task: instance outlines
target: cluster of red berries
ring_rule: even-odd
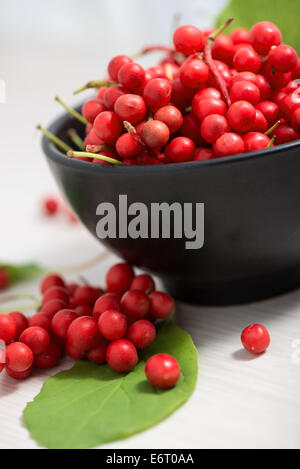
[[[54,274],[47,275],[41,282],[42,305],[39,311],[28,319],[21,313],[15,312],[0,315],[0,339],[7,343],[5,360],[0,361],[0,372],[5,367],[7,374],[16,379],[24,379],[31,375],[34,366],[45,369],[55,367],[64,352],[75,360],[87,359],[97,364],[107,363],[115,371],[122,373],[131,371],[138,362],[138,350],[143,350],[153,343],[156,337],[155,321],[167,318],[174,311],[174,300],[170,295],[155,290],[153,278],[147,274],[135,275],[131,266],[125,263],[119,263],[110,268],[106,275],[107,293],[100,288],[88,285],[66,284],[61,276]],[[147,377],[152,384],[161,388],[168,388],[174,386],[180,377],[180,368],[175,358],[164,354],[154,355],[147,363],[145,371]]]
[[[259,150],[298,139],[300,134],[300,89],[296,80],[300,78],[300,61],[294,48],[282,43],[281,31],[272,22],[264,21],[254,25],[250,31],[242,28],[236,29],[228,36],[219,31],[201,31],[197,27],[188,25],[179,27],[174,34],[174,48],[149,47],[143,52],[156,49],[168,51],[159,65],[145,69],[126,55],[115,56],[108,64],[109,79],[98,90],[96,98],[86,101],[81,112],[87,121],[84,149],[95,154],[95,158],[81,156],[87,161],[103,164],[111,164],[98,158],[102,155],[132,165],[174,163],[205,160]]]

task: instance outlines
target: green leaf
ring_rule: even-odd
[[[106,365],[98,366],[92,363],[84,361],[79,362],[70,370],[59,373],[46,381],[40,393],[24,410],[24,421],[31,434],[41,445],[54,449],[79,449],[92,447],[127,437],[143,430],[156,424],[168,416],[186,401],[196,387],[198,355],[191,338],[186,332],[172,324],[166,324],[160,331],[155,342],[142,354],[141,359],[135,370],[128,374],[117,374]],[[182,372],[180,380],[173,389],[164,391],[156,389],[145,379],[144,368],[146,359],[157,353],[168,353],[174,355],[180,364]]]
[[[257,22],[267,20],[273,22],[281,29],[283,36],[283,41],[288,44],[294,47],[299,53],[300,49],[299,21],[300,15],[300,4],[299,0],[271,0],[253,0],[249,1],[239,0],[231,0],[228,6],[223,11],[219,17],[216,25],[219,26],[225,22],[228,18],[232,17],[236,18],[230,30],[239,27],[245,27],[249,29]]]

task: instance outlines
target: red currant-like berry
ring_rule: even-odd
[[[43,304],[45,304],[52,300],[60,300],[66,303],[68,303],[69,299],[69,295],[66,289],[67,288],[54,286],[48,289],[43,296]]]
[[[251,72],[239,72],[232,76],[232,77],[229,84],[229,88],[230,88],[235,84],[238,82],[243,81],[251,82],[252,83],[257,86],[258,86],[258,75],[255,74]]]
[[[197,27],[190,25],[183,25],[176,29],[173,38],[174,45],[176,50],[181,53],[188,56],[196,52],[200,52],[203,50],[205,43],[204,35]]]
[[[238,132],[247,132],[252,130],[256,117],[256,113],[255,109],[253,105],[246,101],[237,101],[232,104],[228,110],[227,116],[230,127],[234,130]]]
[[[255,121],[253,125],[252,131],[257,132],[265,133],[267,131],[268,127],[268,123],[265,117],[262,112],[257,109],[256,110],[256,114]]]
[[[120,157],[123,158],[134,158],[139,154],[141,153],[142,149],[141,145],[138,144],[129,133],[124,133],[126,134],[121,135],[117,141],[116,144],[116,150]]]
[[[282,39],[281,33],[277,26],[272,23],[267,21],[263,21],[258,23],[253,26],[250,32],[250,40],[252,45],[258,54],[265,56],[267,55],[271,47],[275,45],[275,46],[280,44]]]
[[[69,327],[73,321],[79,317],[79,315],[74,311],[67,309],[57,312],[52,320],[52,329],[55,334],[59,337],[63,339],[67,339],[67,332]]]
[[[34,358],[32,350],[25,344],[20,342],[15,342],[11,344],[6,348],[6,364],[9,369],[13,371],[18,373],[23,372],[27,370],[32,366]]]
[[[129,318],[133,320],[143,319],[148,314],[150,306],[149,298],[144,292],[136,290],[129,290],[122,296],[121,301],[121,309],[124,314]]]
[[[129,57],[125,55],[119,55],[110,60],[110,61],[108,65],[108,72],[110,76],[113,81],[118,81],[118,74],[121,67],[126,64],[131,63],[134,61]]]
[[[271,50],[269,54],[268,61],[274,68],[276,71],[283,72],[290,72],[296,67],[298,59],[297,53],[293,47],[283,44],[281,44]]]
[[[87,355],[88,360],[94,363],[98,364],[102,364],[106,363],[106,353],[109,342],[103,338],[101,338],[101,340],[99,344],[88,352]]]
[[[250,44],[250,34],[248,30],[244,28],[237,28],[231,32],[230,36],[233,42],[233,44]]]
[[[84,305],[80,305],[75,307],[74,310],[79,316],[93,316],[93,307],[90,305],[86,305],[86,304]],[[71,308],[69,304],[70,310]]]
[[[214,155],[217,157],[224,157],[242,153],[244,153],[245,149],[245,145],[243,139],[239,135],[235,133],[230,132],[224,134],[214,143],[213,148]]]
[[[77,349],[78,348],[73,347],[69,342],[66,342],[65,347],[65,351],[68,356],[74,360],[83,360],[85,357],[85,352]]]
[[[113,294],[109,293],[102,295],[96,302],[94,306],[93,313],[93,317],[97,322],[99,318],[105,311],[110,310],[115,310],[119,311],[120,309],[120,302],[117,296]]]
[[[158,354],[151,357],[147,362],[145,368],[145,373],[148,380],[152,385],[158,388],[164,389],[168,389],[174,387],[178,381],[180,377],[181,372],[180,367],[176,359],[170,355],[166,354]]]
[[[56,366],[61,356],[61,351],[59,346],[54,342],[50,342],[50,343],[47,348],[44,352],[40,354],[35,356],[34,362],[37,367],[41,369],[48,369],[52,368]]]
[[[146,274],[141,274],[134,277],[130,286],[130,290],[136,290],[141,291],[147,294],[148,295],[154,291],[155,289],[155,284],[153,279],[150,275]]]
[[[257,86],[250,82],[246,81],[238,81],[232,85],[230,92],[230,95],[232,103],[233,103],[237,101],[246,101],[250,103],[255,106],[255,105],[259,103],[260,99],[260,92]]]
[[[153,343],[156,337],[156,330],[154,325],[150,321],[146,320],[138,320],[129,326],[126,338],[135,345],[136,348],[142,350],[146,348]]]
[[[270,336],[267,330],[264,326],[258,324],[254,324],[245,328],[242,333],[241,338],[242,343],[245,349],[254,354],[260,354],[266,351],[270,344]]]
[[[244,136],[245,150],[246,152],[250,152],[264,149],[268,147],[270,143],[270,139],[265,135],[263,133],[257,132],[252,132],[250,133],[249,133]]]
[[[280,110],[283,117],[286,121],[290,122],[292,118],[292,116],[296,109],[300,107],[300,93],[297,91],[288,95],[282,99],[279,105]],[[278,115],[277,113],[277,117],[278,119]]]
[[[151,316],[157,319],[164,319],[170,316],[174,310],[175,304],[174,299],[169,295],[163,292],[155,291],[149,295],[150,305],[150,312]]]
[[[109,366],[115,371],[121,373],[126,373],[130,371],[135,367],[138,362],[138,357],[136,349],[132,342],[126,339],[120,339],[110,343],[107,349],[106,354],[106,359]]]
[[[285,123],[281,123],[276,129],[272,135],[276,136],[275,145],[278,145],[286,143],[300,139],[299,138],[299,136],[291,126]]]
[[[52,300],[42,306],[42,313],[46,314],[52,318],[57,312],[61,310],[66,308],[68,305],[67,303],[61,300]]]
[[[44,329],[40,327],[34,326],[35,327],[30,327],[24,330],[21,335],[19,340],[30,348],[35,355],[42,353],[46,350],[50,342],[50,337],[48,332]]]
[[[145,78],[145,72],[143,68],[139,64],[133,63],[127,63],[121,67],[118,73],[118,82],[127,90],[131,92],[136,92],[141,90],[143,86]]]
[[[204,89],[197,92],[194,96],[192,102],[192,110],[195,115],[197,115],[196,109],[198,108],[200,102],[204,99],[209,99],[211,98],[215,99],[222,100],[222,95],[221,95],[220,91],[215,88],[207,87],[209,88],[204,88]]]
[[[168,163],[175,163],[186,162],[192,160],[195,152],[195,146],[194,142],[190,139],[186,137],[177,137],[169,143],[165,149],[165,156]]]
[[[122,338],[126,335],[127,327],[127,319],[125,315],[118,311],[114,310],[106,310],[99,318],[98,323],[98,327],[100,332],[103,337],[110,341]]]
[[[106,275],[106,279],[107,291],[121,295],[130,288],[131,283],[134,276],[134,273],[132,268],[129,264],[125,263],[116,264],[109,269]]]
[[[76,305],[88,305],[93,306],[95,302],[103,293],[102,289],[95,288],[88,285],[82,285],[77,288],[74,294],[73,298]]]
[[[220,136],[229,131],[229,126],[227,120],[224,116],[216,114],[212,114],[204,118],[202,122],[201,127],[201,134],[206,142],[213,144]]]
[[[122,87],[118,86],[111,86],[113,87],[106,88],[106,90],[103,95],[103,102],[107,110],[113,111],[116,100],[121,96],[125,94],[124,88],[123,90]],[[103,111],[105,110],[104,108]]]
[[[264,101],[266,100],[270,100],[272,96],[272,87],[264,76],[260,74],[258,74],[257,76],[256,74],[257,83],[260,93],[260,99]]]
[[[49,315],[42,312],[38,312],[30,318],[29,317],[28,325],[22,330],[25,330],[28,326],[31,327],[40,327],[44,329],[49,333],[53,332],[52,331],[52,320],[50,316]]]
[[[184,86],[179,78],[175,78],[177,79],[174,79],[171,86],[172,86],[171,98],[172,104],[176,105],[180,110],[184,110],[189,104],[192,98],[193,98],[194,90],[188,88]]]
[[[13,318],[9,315],[4,314],[0,314],[0,340],[2,340],[7,344],[11,342],[14,338],[16,334],[17,330],[17,327],[15,322]]]
[[[211,149],[203,148],[197,148],[194,155],[193,161],[205,161],[213,158],[214,156],[213,152]]]
[[[16,327],[16,331],[15,335],[13,339],[14,341],[18,341],[21,334],[28,326],[28,320],[22,313],[18,312],[12,312],[8,315],[14,320]]]
[[[69,327],[67,333],[67,342],[73,347],[78,350],[82,352],[87,351],[97,346],[100,340],[100,334],[98,328],[97,323],[94,318],[87,316],[83,316],[74,320]]]
[[[235,50],[233,42],[231,38],[223,34],[219,34],[215,39],[212,51],[212,55],[214,59],[219,60],[225,63],[230,66],[232,65],[232,61],[235,53]]]
[[[56,274],[48,274],[48,275],[44,277],[40,285],[40,290],[43,295],[44,295],[49,288],[54,287],[65,287],[65,283],[61,276],[60,276]]]
[[[156,78],[149,81],[146,85],[143,92],[143,96],[146,102],[151,109],[154,110],[169,104],[171,97],[172,87],[170,82],[168,79],[160,78]]]
[[[214,98],[205,98],[200,101],[196,106],[195,104],[195,111],[196,115],[201,122],[206,116],[213,114],[225,115],[227,110],[226,104],[223,100]]]
[[[17,372],[11,369],[7,366],[6,365],[5,370],[8,376],[16,380],[23,380],[27,378],[31,375],[33,370],[33,366],[32,366],[26,370],[21,372]]]
[[[206,83],[209,77],[209,69],[207,65],[203,61],[199,59],[187,59],[182,65],[180,69],[180,79],[183,85],[188,88],[195,89],[199,88]]]
[[[293,112],[291,121],[292,125],[292,126],[294,130],[297,134],[300,134],[300,107],[299,107]]]
[[[143,140],[148,147],[159,150],[161,148],[168,142],[170,135],[169,129],[166,124],[158,120],[150,120],[144,124],[141,135]]]
[[[267,121],[269,126],[271,126],[275,124],[275,123],[279,118],[279,108],[277,104],[271,101],[261,101],[261,102],[257,104],[256,109],[260,110],[263,114],[265,117]]]
[[[140,96],[132,94],[125,94],[117,99],[115,103],[114,109],[117,116],[123,121],[127,121],[132,124],[136,124],[142,121],[145,116],[147,111],[146,106],[144,99]]]
[[[103,140],[104,143],[109,144],[114,144],[120,135],[122,131],[122,124],[118,116],[114,112],[108,111],[104,111],[97,116],[95,120],[93,125],[93,129],[99,139]]]
[[[199,130],[200,128],[200,122],[196,116],[191,112],[185,115],[183,119],[183,124],[180,130],[180,134],[182,137],[186,137],[190,139],[198,146],[203,146],[205,145],[205,141],[203,139]]]
[[[177,132],[181,127],[183,123],[183,118],[182,114],[178,108],[174,106],[170,105],[166,106],[164,106],[157,110],[154,115],[154,119],[162,122],[168,126],[170,134]]]
[[[101,112],[105,111],[105,107],[99,100],[95,99],[92,99],[85,102],[82,108],[82,114],[89,123],[93,124],[93,123],[95,119]]]
[[[235,69],[239,72],[250,71],[248,72],[257,73],[260,71],[262,63],[258,55],[254,50],[249,47],[241,47],[235,54],[233,60],[233,65]]]

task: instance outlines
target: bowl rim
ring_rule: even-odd
[[[79,170],[82,169],[93,172],[98,171],[106,171],[118,173],[124,171],[124,168],[132,174],[137,173],[153,172],[158,173],[167,171],[175,173],[182,170],[220,166],[232,163],[236,164],[254,159],[265,158],[271,157],[275,154],[280,154],[290,149],[300,148],[300,139],[287,143],[272,147],[272,148],[218,158],[214,158],[210,160],[198,161],[192,161],[181,163],[171,163],[163,165],[134,165],[130,166],[112,165],[106,165],[96,164],[91,162],[89,163],[79,160],[67,158],[46,136],[42,136],[42,148],[47,157],[65,166],[72,167]],[[69,118],[73,118],[66,112],[51,122],[47,129],[56,135],[57,129]]]

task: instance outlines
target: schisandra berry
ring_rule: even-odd
[[[278,145],[293,141],[299,139],[299,134],[297,134],[291,126],[285,123],[281,123],[276,129],[273,134],[276,137],[275,144]]]
[[[148,380],[153,386],[163,389],[168,389],[174,387],[178,381],[180,377],[181,372],[180,367],[176,359],[170,355],[166,354],[158,354],[151,357],[147,362],[145,368],[145,373]]]
[[[222,157],[229,156],[242,153],[245,151],[245,145],[243,140],[241,136],[233,132],[229,132],[224,134],[215,142],[213,146],[213,150],[215,157]]]
[[[195,150],[195,146],[194,141],[186,137],[176,137],[166,146],[165,151],[165,156],[168,163],[176,163],[189,161],[193,159],[194,154]]]
[[[52,273],[54,274],[49,274],[43,278],[43,279],[40,285],[40,290],[43,295],[44,295],[49,288],[54,287],[65,287],[65,283],[61,276],[57,275],[59,274]]]
[[[119,311],[120,309],[120,302],[118,298],[115,294],[109,293],[102,295],[95,303],[93,311],[93,317],[97,322],[99,318],[105,311],[110,310],[115,310]]]
[[[246,152],[250,152],[264,149],[269,147],[270,143],[270,139],[265,134],[258,132],[253,132],[249,133],[244,136],[245,150]]]
[[[170,134],[175,133],[181,128],[181,127],[183,123],[183,118],[182,114],[178,108],[174,106],[170,105],[166,106],[164,106],[157,110],[154,115],[154,119],[162,122],[168,126]]]
[[[184,86],[188,88],[195,89],[199,88],[206,83],[209,77],[209,69],[207,65],[203,61],[199,59],[187,59],[182,65],[180,69],[180,79]]]
[[[136,349],[132,342],[126,339],[120,339],[110,343],[107,349],[106,354],[106,359],[109,366],[115,371],[121,373],[126,373],[130,371],[135,367],[138,362],[138,357]]]
[[[234,44],[250,44],[250,34],[248,30],[244,28],[237,28],[231,32],[230,36]]]
[[[103,292],[103,291],[88,285],[82,285],[77,288],[74,294],[73,298],[77,306],[78,305],[89,305],[93,306],[95,302]]]
[[[85,352],[77,349],[77,348],[73,346],[68,342],[66,342],[65,347],[65,351],[68,356],[74,360],[83,360],[85,357]]]
[[[20,342],[15,342],[11,344],[6,348],[6,364],[9,369],[15,372],[19,373],[23,372],[27,370],[32,366],[34,358],[32,350],[25,344]]]
[[[69,299],[69,295],[66,289],[67,288],[54,286],[48,289],[43,296],[43,304],[45,304],[52,300],[60,300],[64,302],[68,303]]]
[[[193,161],[203,161],[211,159],[214,157],[213,151],[211,149],[203,148],[197,148],[194,155]]]
[[[100,332],[103,337],[110,341],[122,338],[126,335],[127,327],[127,319],[125,315],[118,311],[114,310],[106,310],[99,318],[98,323],[98,327]]]
[[[89,123],[93,124],[93,123],[95,119],[101,112],[105,111],[105,107],[99,100],[95,99],[92,99],[85,102],[82,108],[82,114],[86,119]]]
[[[16,334],[17,330],[17,327],[15,322],[13,318],[9,315],[4,314],[0,314],[0,340],[2,340],[7,344],[11,342],[14,338]]]
[[[203,50],[205,43],[204,35],[197,27],[190,25],[183,25],[176,29],[173,38],[174,45],[177,51],[187,56],[191,55],[196,52],[200,52]]]
[[[164,319],[170,316],[174,310],[175,304],[174,299],[169,295],[163,292],[155,291],[149,295],[150,305],[150,312],[151,316],[157,319]]]
[[[120,135],[122,131],[122,124],[118,116],[114,112],[108,111],[104,111],[97,116],[95,120],[93,125],[93,129],[98,137],[106,144],[114,144]]]
[[[265,117],[262,112],[257,109],[256,108],[256,112],[255,121],[252,128],[252,131],[264,133],[267,131],[268,127],[268,123]]]
[[[279,108],[277,104],[271,101],[261,101],[261,102],[257,104],[256,109],[260,110],[265,117],[268,123],[268,126],[271,126],[275,124],[279,117]]]
[[[150,302],[148,296],[143,292],[136,290],[129,290],[121,297],[121,309],[124,314],[130,319],[135,320],[141,319],[147,316],[150,306]]]
[[[132,268],[129,264],[125,263],[116,264],[109,269],[106,275],[106,279],[107,291],[110,293],[115,293],[121,295],[130,288],[131,283],[134,276],[134,273]]]
[[[170,101],[172,88],[170,81],[168,79],[160,78],[154,78],[147,83],[144,89],[143,94],[144,99],[149,107],[153,110],[155,110],[161,107],[168,105]]]
[[[225,115],[227,110],[226,104],[223,100],[214,98],[206,98],[201,100],[196,104],[194,106],[194,111],[199,120],[201,121],[206,117],[209,115],[214,114]]]
[[[32,366],[26,370],[21,372],[17,372],[11,369],[7,366],[6,365],[5,370],[8,376],[16,380],[23,380],[27,378],[31,375],[33,370],[33,366]]]
[[[138,144],[129,133],[124,133],[126,134],[121,135],[116,142],[116,150],[118,154],[119,154],[121,158],[134,158],[139,154],[141,153],[142,149],[141,145]],[[102,151],[101,154],[103,154]]]
[[[245,81],[250,82],[257,86],[258,86],[258,75],[255,74],[251,72],[239,72],[232,76],[229,85],[230,90],[232,86],[236,83],[241,81]]]
[[[45,304],[43,304],[41,312],[45,314],[46,314],[52,318],[57,312],[61,310],[66,308],[68,305],[67,303],[61,300],[55,300],[57,299],[53,300],[52,300]]]
[[[143,86],[145,78],[145,72],[143,68],[139,64],[133,63],[127,63],[120,68],[118,74],[118,82],[128,91],[133,92],[137,92],[141,90]]]
[[[204,118],[201,125],[201,134],[205,141],[212,144],[217,140],[220,136],[229,131],[229,127],[227,119],[224,116],[216,114],[211,114]]]
[[[255,109],[252,104],[246,101],[237,101],[230,106],[229,110],[228,108],[227,116],[230,127],[234,130],[238,132],[247,132],[252,130],[255,121],[256,115]]]
[[[262,63],[258,55],[254,50],[249,47],[241,47],[235,54],[233,60],[233,66],[238,72],[242,72],[246,71],[256,73],[260,71]]]
[[[154,291],[155,289],[155,284],[153,279],[150,275],[146,274],[141,274],[134,277],[130,286],[130,290],[138,290],[143,292],[147,294],[148,295]]]
[[[267,21],[263,21],[258,23],[253,26],[250,32],[250,41],[253,47],[257,53],[263,56],[266,56],[272,46],[276,46],[280,44],[282,39],[281,33],[277,26],[272,23]]]
[[[180,130],[180,134],[182,137],[186,137],[190,139],[194,142],[196,146],[204,146],[205,142],[202,137],[200,131],[199,133],[200,126],[200,122],[198,118],[192,113],[194,112],[190,112],[185,115],[183,119],[183,123],[181,128]]]
[[[109,342],[103,338],[101,338],[99,344],[88,352],[87,355],[88,360],[94,363],[98,364],[102,364],[106,363],[106,353]]]
[[[83,305],[75,306],[74,311],[80,316],[92,316],[93,314],[93,307],[90,305],[85,305],[87,304]],[[69,303],[69,308],[71,308],[70,304]]]
[[[116,82],[118,81],[118,74],[120,69],[123,65],[134,62],[133,61],[130,57],[129,57],[125,55],[119,55],[110,60],[110,61],[108,65],[108,72],[112,80]],[[105,92],[105,88],[104,90],[103,94]],[[99,95],[98,98],[99,100]]]
[[[176,105],[180,110],[185,110],[185,108],[189,105],[192,98],[193,98],[194,90],[188,88],[184,86],[179,78],[177,78],[173,80],[172,85],[172,91],[171,96],[172,100],[172,104]]]
[[[274,68],[276,71],[283,72],[289,72],[293,70],[297,65],[298,57],[295,49],[290,46],[282,44],[276,47],[272,48],[269,54],[268,61]]]
[[[129,326],[126,337],[129,341],[133,343],[137,349],[143,350],[153,343],[156,337],[156,330],[154,325],[150,321],[146,320],[138,320]]]
[[[125,94],[125,91],[119,86],[111,86],[113,87],[106,88],[106,90],[103,95],[103,102],[107,110],[113,111],[116,100],[121,96]],[[104,108],[103,111],[105,110]]]
[[[257,81],[257,85],[259,89],[260,93],[260,99],[263,100],[270,100],[272,97],[272,88],[270,84],[264,76],[260,74],[257,74],[256,77]]]
[[[49,315],[42,312],[39,312],[29,318],[28,323],[28,325],[22,330],[24,330],[28,327],[40,327],[44,329],[49,333],[53,332],[52,331],[52,327],[51,323],[52,321],[50,316]]]
[[[60,311],[56,313],[52,320],[52,329],[55,334],[59,337],[63,339],[67,339],[67,332],[69,327],[73,321],[79,317],[79,316],[76,312],[71,310],[66,309]]]
[[[150,120],[143,125],[142,132],[142,138],[146,145],[150,148],[159,150],[168,142],[170,135],[169,129],[166,124],[158,120]]]
[[[279,109],[277,105],[277,113],[276,115],[278,119],[279,110],[280,108],[280,111],[283,117],[286,121],[290,122],[292,118],[292,116],[296,109],[300,107],[300,96],[299,92],[295,92],[288,95],[281,100],[279,105]],[[261,104],[260,102],[258,106],[262,105]],[[265,117],[269,120],[267,116]],[[262,110],[261,108],[262,112],[265,112]]]
[[[61,351],[59,346],[54,342],[50,342],[50,343],[47,348],[44,352],[40,354],[35,356],[34,361],[35,364],[38,368],[43,369],[48,369],[52,368],[56,366],[61,356]]]
[[[146,106],[144,99],[140,96],[133,94],[126,94],[119,97],[116,101],[114,107],[115,112],[118,117],[123,121],[127,121],[132,124],[136,124],[142,121],[145,116],[147,111]]]
[[[233,42],[231,38],[223,34],[219,34],[216,38],[213,45],[212,54],[213,58],[221,61],[225,63],[230,66],[232,65],[232,61],[235,53],[235,48]]]
[[[67,333],[67,342],[73,347],[74,347],[80,351],[83,352],[87,351],[97,346],[101,337],[97,325],[97,323],[94,318],[82,316],[74,320],[69,327]]]
[[[296,133],[300,134],[300,107],[293,112],[291,121],[292,125],[293,128]]]
[[[50,337],[48,332],[44,329],[40,327],[34,326],[35,327],[30,327],[24,330],[21,335],[19,340],[30,348],[35,355],[42,353],[46,350],[50,342]]]
[[[28,326],[28,319],[22,313],[18,312],[12,312],[8,315],[14,320],[16,327],[16,332],[13,340],[16,341],[18,341],[21,334]]]
[[[259,324],[254,324],[245,328],[242,333],[241,338],[242,343],[245,349],[254,354],[260,354],[266,351],[270,344],[270,336],[266,328]]]
[[[238,81],[231,86],[230,92],[230,96],[232,103],[239,101],[246,101],[250,103],[254,106],[259,103],[260,99],[260,92],[257,86],[250,82],[246,81]]]

